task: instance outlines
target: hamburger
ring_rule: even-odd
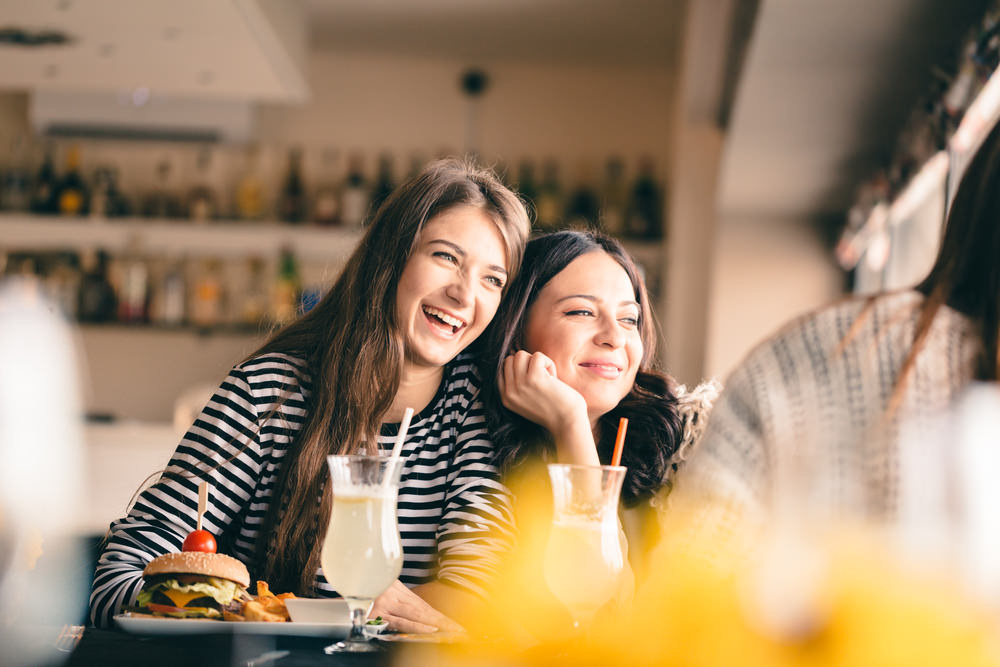
[[[235,558],[222,554],[203,552],[183,552],[163,555],[152,560],[143,571],[144,585],[137,598],[135,611],[154,615],[181,618],[222,618],[224,609],[238,610],[244,600],[251,599],[246,589],[250,583],[249,573],[245,565]]]

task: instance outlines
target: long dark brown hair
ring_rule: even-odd
[[[995,125],[977,152],[961,179],[948,216],[941,245],[934,264],[926,278],[915,288],[926,296],[919,309],[913,342],[901,367],[888,408],[888,414],[893,414],[902,401],[907,380],[928,337],[936,314],[944,304],[967,316],[972,322],[981,345],[974,372],[977,380],[996,381],[1000,375],[1000,240],[1000,125]],[[866,307],[866,312],[874,305],[871,301]]]
[[[326,480],[326,455],[358,453],[364,443],[375,444],[384,417],[398,390],[404,358],[404,342],[396,316],[396,289],[401,275],[427,221],[456,206],[474,206],[493,220],[504,241],[510,276],[517,275],[530,225],[522,202],[490,172],[467,161],[449,159],[433,162],[394,191],[376,212],[366,233],[331,289],[311,311],[278,332],[248,358],[281,352],[304,359],[311,377],[306,417],[283,461],[257,547],[259,573],[277,589],[308,594],[320,561],[321,537],[328,523],[333,498]]]
[[[681,442],[682,426],[671,378],[653,368],[657,340],[656,327],[645,285],[632,259],[618,241],[597,233],[570,230],[537,237],[528,243],[520,272],[484,337],[483,377],[499,378],[504,358],[523,347],[528,312],[543,288],[575,259],[589,252],[605,252],[624,269],[632,285],[640,310],[639,332],[643,347],[643,357],[632,389],[614,409],[598,419],[597,449],[602,464],[610,462],[619,417],[629,418],[628,444],[623,451],[622,463],[628,470],[622,493],[623,501],[629,506],[651,496],[662,486],[672,457]],[[549,457],[555,452],[551,434],[541,426],[503,407],[496,380],[484,382],[483,393],[491,432],[501,469],[508,472],[533,457]]]

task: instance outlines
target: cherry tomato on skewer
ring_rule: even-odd
[[[184,552],[200,552],[217,553],[217,546],[216,541],[212,534],[205,530],[195,530],[188,535],[184,540],[182,548]]]

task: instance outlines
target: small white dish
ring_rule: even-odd
[[[377,622],[373,619],[366,621],[363,627],[365,634],[372,635],[378,635],[386,631],[389,626],[388,622],[384,620],[380,620]]]
[[[326,598],[289,598],[284,601],[289,613],[292,623],[322,623],[345,624],[350,625],[350,612],[346,601],[342,599]]]

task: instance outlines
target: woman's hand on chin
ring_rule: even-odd
[[[505,358],[502,375],[498,379],[502,402],[506,408],[546,428],[554,437],[560,462],[599,465],[588,415],[586,401],[580,393],[558,378],[555,363],[544,354],[519,351]]]
[[[438,631],[461,631],[462,627],[438,611],[397,579],[385,592],[376,599],[369,614],[369,618],[375,618],[379,616],[389,624],[389,629],[409,633],[432,633]]]

